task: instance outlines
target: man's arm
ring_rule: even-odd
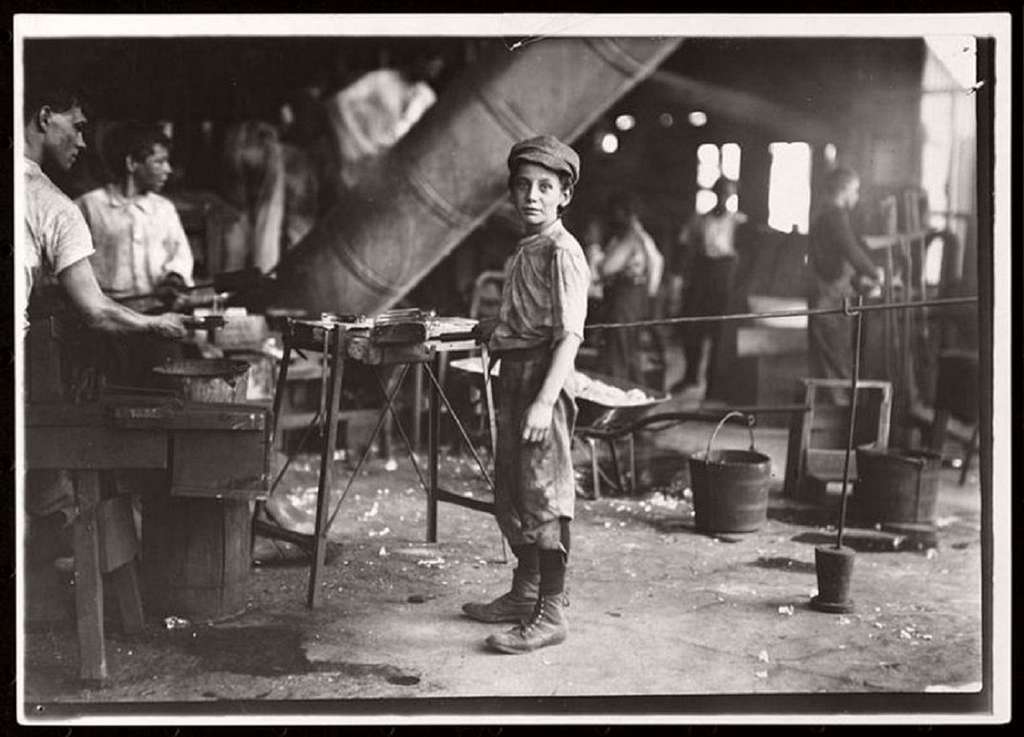
[[[178,275],[185,286],[193,286],[194,256],[179,216],[171,203],[167,203],[170,211],[166,214],[168,238],[166,245],[168,258],[163,267],[163,279],[165,280],[172,275]]]
[[[849,217],[845,213],[836,221],[835,234],[844,257],[859,273],[873,279],[877,279],[880,267],[876,266],[865,251],[850,224]]]
[[[648,267],[648,294],[651,298],[656,296],[660,287],[664,269],[664,258],[658,249],[652,238],[646,232],[642,234],[641,238],[645,251]]]
[[[526,442],[544,442],[550,430],[554,406],[569,374],[574,368],[575,358],[582,339],[578,336],[568,332],[556,343],[547,375],[537,396],[528,409],[522,432],[522,440]]]
[[[603,258],[597,267],[602,279],[608,279],[618,274],[625,268],[632,253],[630,237],[614,237],[606,249]]]
[[[115,302],[102,293],[88,259],[80,259],[60,272],[58,279],[69,298],[91,328],[113,333],[134,333],[149,332],[166,338],[181,339],[188,335],[180,315],[170,313],[154,316],[142,315]]]

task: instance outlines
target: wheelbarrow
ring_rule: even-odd
[[[592,475],[592,498],[599,499],[602,479],[620,493],[631,492],[636,486],[636,472],[635,432],[648,422],[649,412],[652,408],[670,399],[670,394],[645,387],[626,380],[594,372],[577,370],[578,382],[576,401],[578,410],[574,434],[586,442],[590,451]],[[623,478],[615,441],[625,436],[628,440],[628,483]],[[600,468],[598,461],[597,442],[606,443],[612,462],[612,478]]]

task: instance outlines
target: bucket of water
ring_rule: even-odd
[[[768,456],[755,450],[753,431],[753,417],[737,412],[730,412],[721,420],[709,439],[706,451],[694,454],[689,460],[696,528],[703,532],[750,532],[758,530],[767,518],[768,491],[771,473],[771,462]],[[725,422],[732,417],[746,417],[750,434],[750,450],[725,449],[712,451],[712,443]]]

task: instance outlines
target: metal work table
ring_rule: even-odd
[[[489,486],[493,489],[493,483],[446,395],[439,379],[442,356],[450,352],[481,350],[481,360],[487,365],[488,353],[464,332],[436,335],[408,324],[396,325],[388,337],[380,336],[366,322],[347,322],[331,319],[317,321],[289,319],[283,331],[283,354],[274,399],[275,423],[279,414],[292,350],[320,352],[324,358],[319,416],[323,427],[315,525],[312,540],[298,533],[289,533],[287,539],[311,545],[312,558],[306,605],[311,609],[319,603],[321,594],[320,580],[325,557],[328,532],[334,517],[328,510],[333,473],[333,455],[337,439],[338,416],[341,409],[341,388],[346,361],[353,360],[372,367],[393,369],[387,382],[377,378],[385,400],[367,448],[349,478],[342,500],[359,472],[369,452],[369,446],[390,417],[405,443],[408,453],[427,495],[427,542],[437,542],[437,503],[442,501],[493,514],[493,504],[470,498],[440,488],[438,481],[439,442],[441,407],[442,403],[455,422]],[[427,479],[423,477],[415,457],[413,446],[395,412],[394,401],[411,367],[429,378]],[[490,389],[488,381],[488,400],[490,405]]]

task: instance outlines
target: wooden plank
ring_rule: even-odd
[[[75,427],[35,426],[25,428],[25,460],[27,469],[49,469],[90,470],[140,468],[167,468],[168,439],[165,432],[159,431],[115,429],[104,427]]]
[[[806,330],[787,328],[778,328],[767,326],[744,326],[738,328],[736,333],[737,353],[738,357],[751,356],[794,354],[806,354],[808,345]]]
[[[99,528],[96,515],[96,508],[100,500],[99,474],[94,471],[83,471],[76,474],[75,487],[79,513],[73,527],[73,540],[75,563],[76,622],[80,657],[80,678],[90,681],[101,681],[107,679],[107,666],[105,656],[102,579],[100,561]]]
[[[133,559],[111,572],[111,581],[116,595],[121,616],[122,628],[125,634],[134,634],[142,632],[145,627],[144,613],[137,569],[137,562]]]
[[[97,516],[100,538],[100,559],[102,573],[109,573],[133,560],[139,552],[131,501],[126,495],[103,500],[97,508]]]
[[[106,409],[98,403],[76,404],[65,402],[28,402],[25,407],[25,427],[48,426],[100,426],[108,423]]]
[[[260,431],[269,425],[268,418],[270,410],[264,406],[256,404],[222,404],[202,406],[197,403],[187,403],[179,406],[167,405],[144,407],[116,407],[112,410],[114,426],[126,428],[144,428],[174,430],[215,430]]]
[[[495,507],[493,503],[475,499],[451,492],[442,488],[438,488],[435,492],[436,500],[442,501],[468,508],[493,514],[495,513]]]

